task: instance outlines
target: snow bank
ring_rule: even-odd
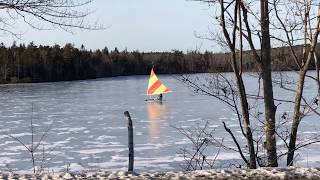
[[[115,179],[113,180],[122,179],[134,179],[138,180],[151,179],[195,179],[193,180],[206,179],[228,180],[231,179],[237,180],[246,179],[259,179],[263,180],[284,179],[320,179],[320,168],[301,168],[294,167],[290,168],[260,168],[255,170],[243,169],[226,169],[204,170],[200,171],[180,172],[166,172],[146,173],[142,173],[133,175],[128,173],[124,171],[110,172],[98,172],[66,173],[46,174],[37,176],[28,174],[23,175],[21,174],[1,174],[0,179],[71,179]]]

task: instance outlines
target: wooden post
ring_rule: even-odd
[[[128,144],[129,152],[128,157],[129,155],[129,161],[128,170],[129,172],[133,172],[134,162],[134,153],[133,136],[133,130],[132,121],[130,115],[128,111],[126,111],[124,112],[124,116],[125,116],[127,120],[128,130]]]

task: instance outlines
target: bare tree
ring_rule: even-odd
[[[306,115],[312,113],[320,115],[314,104],[318,104],[319,98],[319,90],[320,84],[317,58],[315,53],[319,31],[319,6],[319,2],[307,0],[294,1],[288,0],[275,0],[271,1],[265,0],[256,1],[226,0],[195,0],[207,3],[211,6],[219,7],[217,14],[216,19],[223,35],[224,39],[216,33],[213,38],[205,38],[218,41],[218,44],[228,47],[230,54],[230,64],[235,75],[236,89],[231,89],[225,81],[223,86],[229,88],[225,89],[221,88],[210,80],[206,82],[210,84],[215,84],[215,86],[209,86],[185,76],[183,79],[185,84],[194,89],[199,93],[215,97],[228,105],[234,110],[239,100],[239,108],[241,112],[237,111],[239,119],[239,124],[245,138],[249,141],[248,130],[246,126],[250,126],[249,130],[256,131],[258,137],[251,139],[257,149],[252,149],[253,145],[248,144],[247,149],[251,157],[252,151],[255,155],[255,160],[261,166],[269,166],[273,167],[278,166],[278,159],[287,154],[287,166],[293,165],[294,153],[296,150],[311,144],[319,142],[319,136],[315,136],[298,143],[297,142],[297,135],[299,124]],[[288,88],[281,77],[279,82],[272,78],[271,60],[271,43],[279,43],[283,46],[288,46],[292,55],[292,59],[296,63],[299,70],[298,74],[298,78],[295,84],[291,84],[291,87],[296,85],[295,89]],[[259,76],[258,90],[258,94],[248,94],[242,79],[243,53],[250,54],[255,60]],[[318,86],[317,95],[312,102],[303,96],[303,91],[306,77],[309,77],[314,80]],[[282,88],[295,93],[295,97],[293,100],[281,99],[276,99],[274,96],[273,88],[276,83]],[[284,113],[279,117],[279,124],[276,120],[277,108],[282,103],[292,103],[294,106],[293,111],[293,115]],[[264,111],[253,112],[256,107],[254,104],[248,104],[250,98],[264,101]],[[236,100],[234,104],[228,96],[221,98],[221,93],[216,89],[220,89],[223,92],[234,91]],[[317,72],[315,77],[308,75],[307,72],[313,59],[315,60]],[[284,143],[287,153],[277,146],[277,136]],[[258,121],[262,126],[257,128],[249,125],[253,119]],[[235,144],[238,144],[230,129],[225,126],[226,131],[231,135],[234,140]],[[299,55],[299,49],[293,46],[303,44],[303,51]],[[246,163],[246,159],[241,152],[241,148],[238,148],[242,158]],[[243,52],[244,44],[249,51]],[[266,149],[266,156],[263,155],[262,149]],[[242,126],[242,118],[243,119],[245,132]],[[262,81],[262,87],[260,87],[260,78]],[[260,88],[262,88],[262,93],[260,96]],[[234,35],[239,31],[239,36]],[[286,127],[291,123],[291,128]],[[251,161],[249,167],[253,167]],[[213,87],[214,91],[208,89]],[[262,115],[264,120],[260,121]],[[279,102],[276,107],[275,102]],[[250,157],[250,161],[254,159]]]
[[[182,155],[185,161],[185,165],[183,168],[188,171],[193,170],[199,170],[210,169],[214,168],[217,159],[221,149],[223,145],[223,139],[218,140],[213,137],[214,129],[212,132],[208,127],[209,123],[207,121],[203,126],[198,124],[195,128],[186,128],[174,127],[191,142],[191,147],[184,147],[179,150],[178,154]],[[217,152],[212,152],[211,147],[216,147],[218,148]]]
[[[83,8],[93,2],[93,0],[29,0],[2,0],[0,3],[0,11],[2,11],[0,22],[0,30],[6,33],[11,34],[15,36],[19,36],[15,29],[17,22],[22,21],[26,23],[33,28],[40,30],[45,29],[60,28],[67,31],[71,31],[73,28],[88,29],[86,30],[104,29],[101,25],[89,23],[85,19],[91,12]]]
[[[299,125],[302,119],[306,114],[300,109],[308,105],[308,109],[312,108],[308,103],[303,96],[303,92],[308,70],[313,59],[314,58],[317,70],[315,79],[318,86],[318,91],[315,100],[318,101],[319,93],[319,78],[317,58],[316,59],[315,51],[318,41],[318,37],[320,30],[320,1],[302,0],[293,1],[279,0],[273,0],[272,5],[273,5],[276,21],[272,23],[273,27],[282,31],[285,37],[276,39],[286,44],[290,49],[292,58],[299,69],[294,101],[294,110],[292,119],[292,123],[288,147],[287,166],[293,166],[294,154],[297,148],[296,143]],[[299,43],[303,43],[302,55],[293,47]],[[279,9],[286,9],[292,12],[289,16]],[[305,104],[302,104],[303,100]]]
[[[42,173],[44,169],[46,164],[52,157],[51,158],[51,153],[55,148],[56,147],[50,148],[45,148],[45,144],[43,142],[48,135],[49,131],[51,130],[52,124],[50,122],[50,126],[46,128],[46,130],[40,136],[37,141],[35,136],[38,134],[35,130],[34,121],[34,117],[33,112],[34,114],[34,108],[32,104],[32,112],[30,122],[30,134],[31,132],[30,142],[26,143],[22,141],[22,139],[10,134],[5,134],[10,138],[11,138],[17,142],[27,150],[30,155],[30,157],[32,164],[33,173],[36,174]]]
[[[260,6],[261,14],[260,20],[261,24],[261,54],[260,59],[256,59],[259,64],[260,70],[262,75],[263,85],[263,90],[265,110],[266,142],[266,146],[268,157],[268,165],[274,167],[278,166],[277,157],[276,141],[275,124],[276,107],[274,103],[273,88],[271,72],[271,46],[270,42],[269,23],[269,7],[268,9],[269,4],[268,0],[261,0],[260,2],[261,8]]]
[[[268,166],[277,166],[276,140],[275,127],[275,122],[276,106],[274,105],[273,88],[271,73],[271,49],[269,31],[269,18],[268,1],[260,1],[261,16],[258,20],[257,24],[260,24],[261,29],[259,35],[261,42],[261,47],[260,56],[256,49],[251,28],[252,24],[249,24],[248,15],[248,8],[244,1],[236,0],[227,1],[223,0],[216,1],[212,0],[212,1],[199,0],[199,1],[211,4],[218,4],[220,7],[220,11],[218,14],[217,19],[221,28],[225,39],[224,42],[229,47],[231,58],[231,64],[235,77],[241,104],[242,114],[244,121],[244,126],[247,132],[243,135],[247,138],[250,155],[250,167],[255,169],[255,156],[249,117],[249,107],[248,105],[245,87],[242,78],[242,50],[243,46],[242,37],[246,39],[253,56],[260,72],[263,83],[263,91],[265,115],[265,123],[266,145],[268,161]],[[236,49],[237,42],[236,41],[236,32],[239,31],[240,42],[239,40],[240,49]],[[238,50],[239,57],[235,56]],[[244,23],[244,31],[242,28],[242,23]],[[232,32],[230,37],[228,29]]]
[[[250,123],[249,110],[248,102],[246,94],[246,88],[245,88],[242,76],[242,65],[243,67],[242,60],[242,27],[240,1],[235,1],[234,10],[234,20],[232,34],[231,39],[226,26],[224,1],[221,0],[220,4],[221,18],[221,25],[223,33],[226,39],[228,45],[231,52],[231,65],[235,76],[237,88],[239,94],[241,111],[242,111],[243,121],[245,132],[244,136],[247,140],[249,152],[250,152],[250,158],[249,167],[254,169],[256,166],[255,152],[252,135]],[[240,42],[240,48],[238,53],[239,57],[236,57],[236,37],[237,29],[239,29]],[[239,27],[237,22],[239,18]],[[239,63],[237,60],[239,58]],[[227,131],[225,124],[224,125]]]

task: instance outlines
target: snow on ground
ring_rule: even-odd
[[[25,174],[1,174],[0,177],[2,179],[115,179],[113,180],[122,179],[133,179],[137,180],[154,179],[180,179],[205,180],[209,179],[222,180],[240,180],[244,179],[271,180],[284,180],[299,179],[303,180],[314,179],[320,179],[320,168],[306,168],[293,167],[289,168],[260,168],[255,170],[245,169],[222,169],[208,170],[196,171],[182,172],[184,171],[176,172],[165,172],[143,173],[138,174],[136,173],[129,173],[125,171],[105,172],[106,171],[85,172],[69,173],[71,172],[57,173],[52,173],[39,175]],[[80,165],[77,169],[81,169]],[[75,167],[76,165],[72,165]]]

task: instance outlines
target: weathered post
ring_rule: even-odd
[[[129,155],[128,153],[129,159],[128,172],[133,172],[134,162],[134,153],[133,136],[133,130],[132,121],[130,115],[128,111],[126,111],[124,112],[124,116],[125,116],[127,120],[128,132],[128,141]]]

